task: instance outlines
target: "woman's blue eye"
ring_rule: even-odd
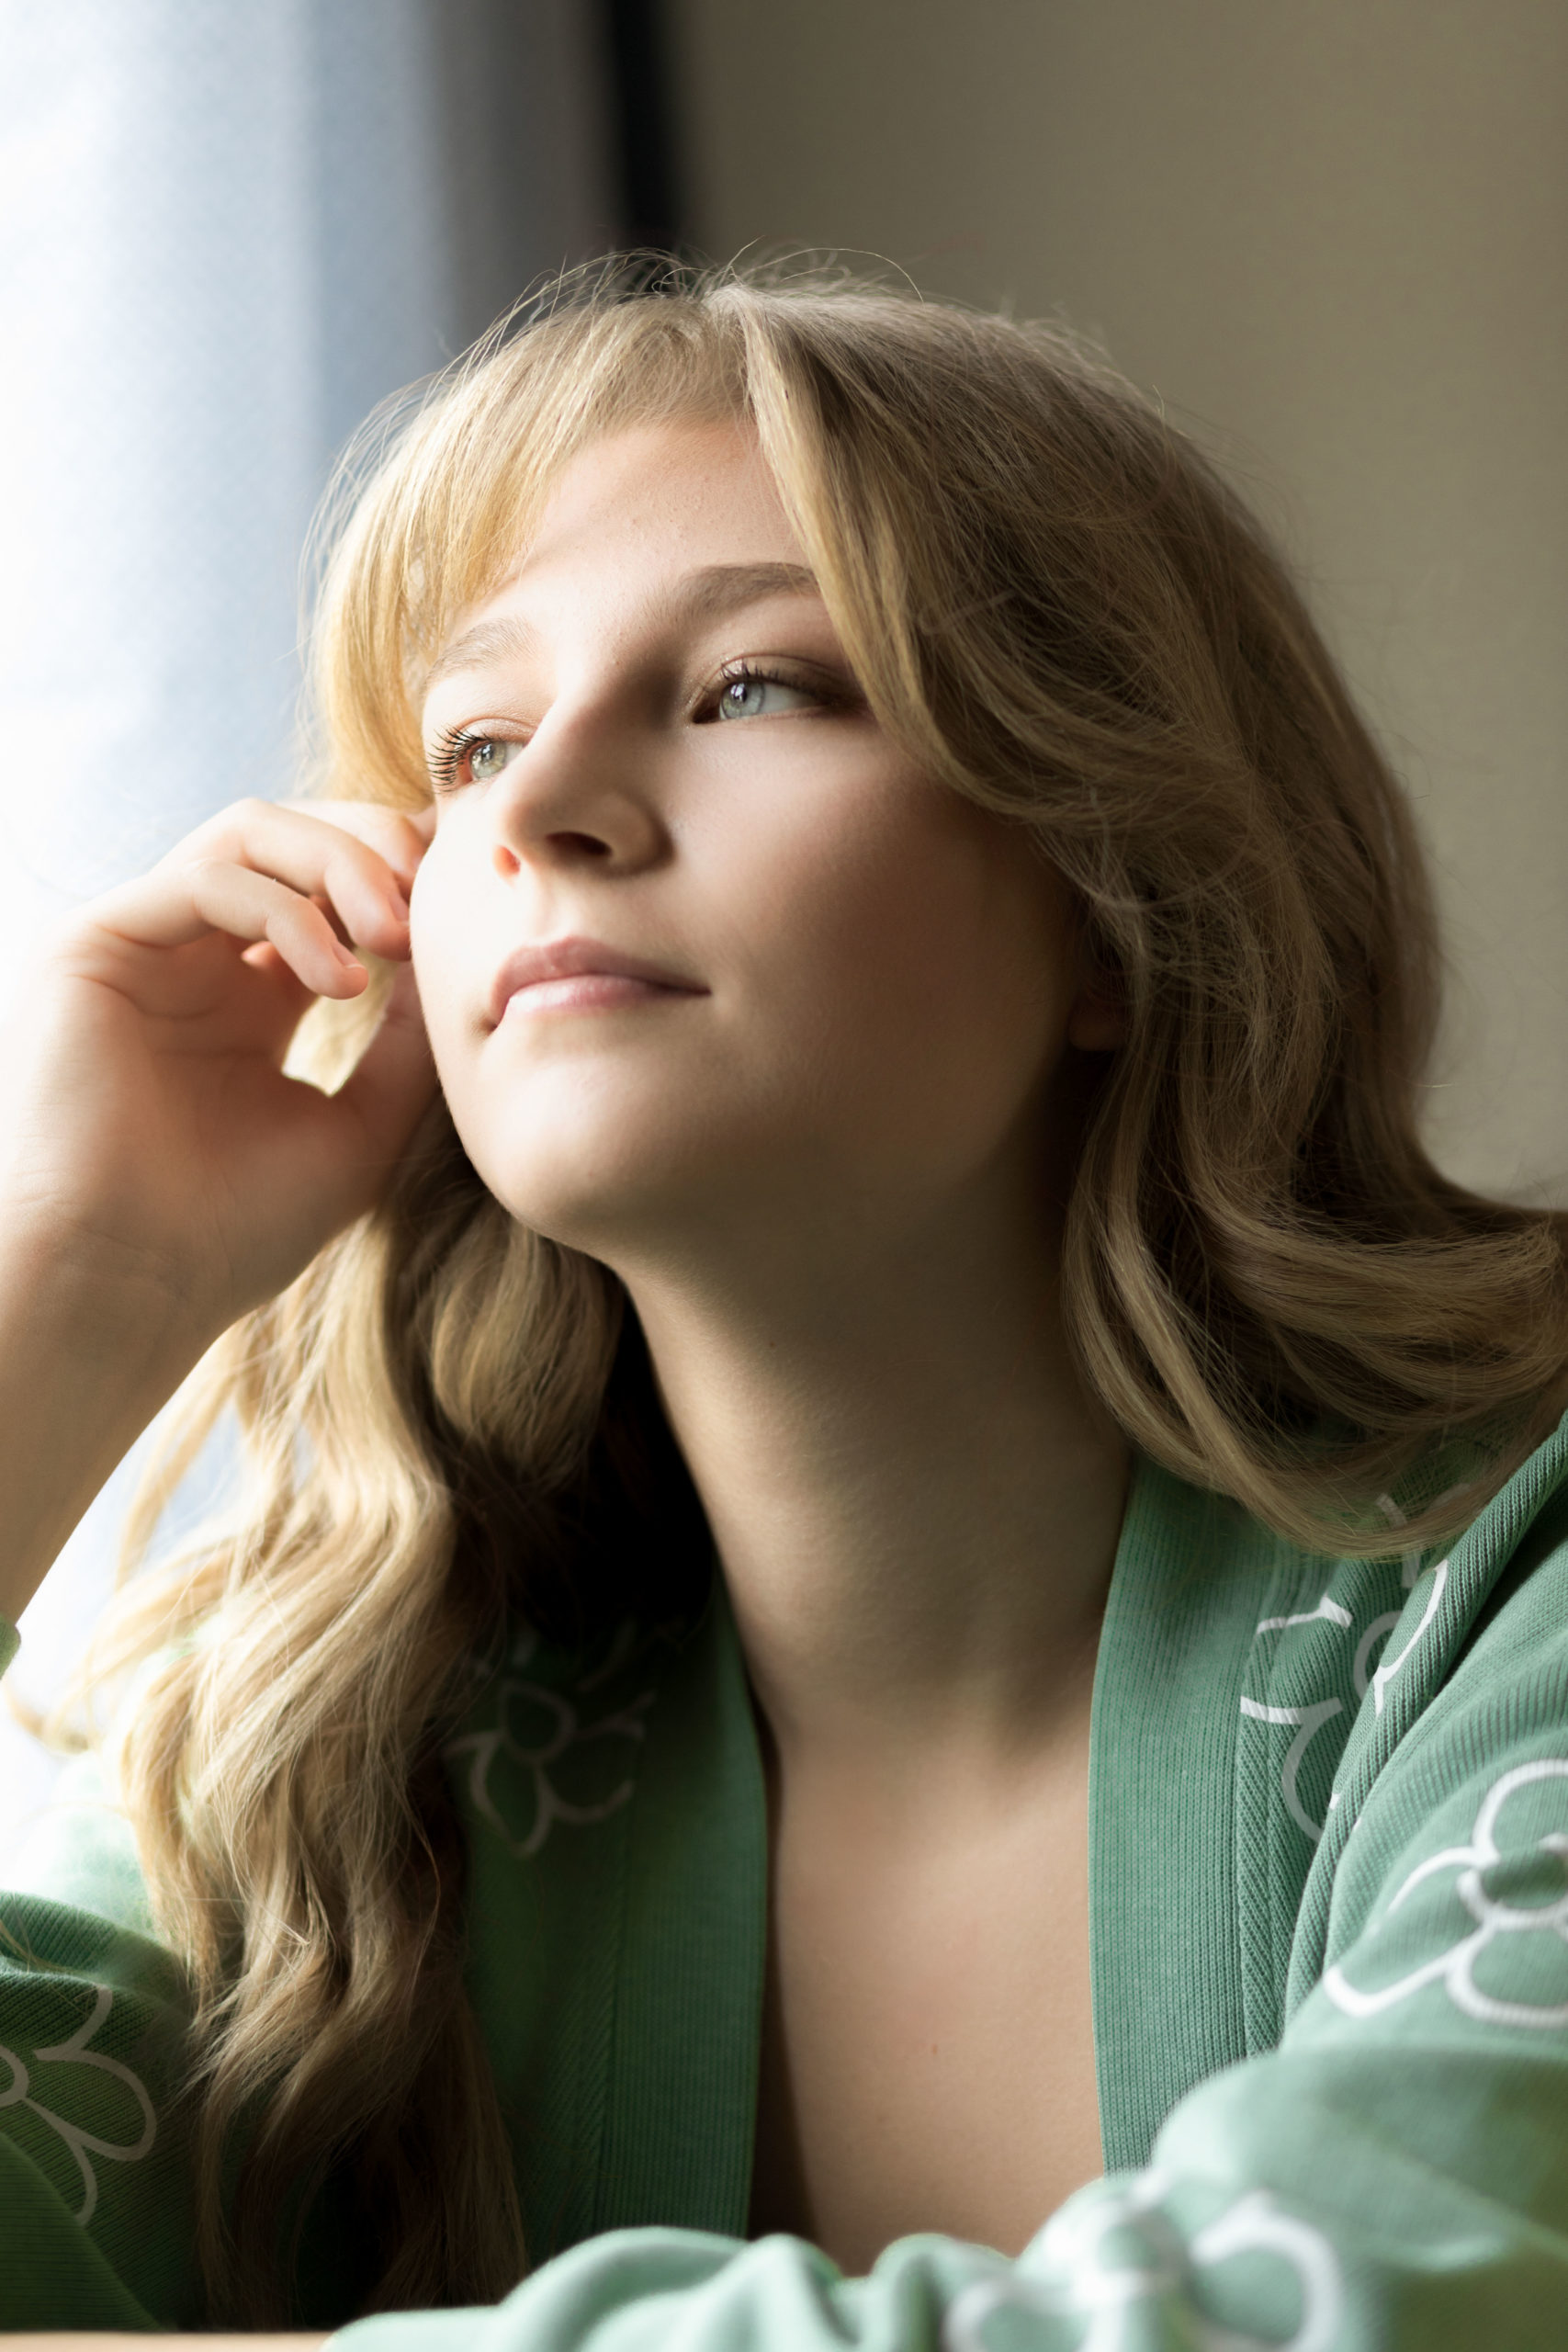
[[[717,713],[721,718],[749,718],[810,707],[816,698],[806,690],[772,678],[750,676],[733,678],[725,684],[718,697]]]

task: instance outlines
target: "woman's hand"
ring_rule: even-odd
[[[292,1281],[327,1240],[378,1198],[436,1087],[408,957],[407,894],[431,830],[427,824],[366,803],[284,807],[243,801],[197,830],[144,877],[89,903],[53,935],[27,980],[0,1046],[0,1612],[15,1620],[104,1479],[223,1329]],[[348,1081],[332,1096],[283,1072],[300,1017],[318,998],[358,996],[367,977],[339,936],[400,964],[382,1023]]]
[[[368,803],[276,806],[247,799],[222,812],[179,842],[149,874],[87,904],[52,936],[0,1046],[0,1158],[5,1220],[24,1247],[102,1286],[109,1303],[128,1294],[164,1307],[201,1348],[244,1311],[283,1289],[329,1238],[378,1199],[436,1087],[408,959],[407,895],[429,835],[430,824]],[[299,1019],[318,997],[354,998],[368,982],[344,940],[403,965],[376,1037],[348,1081],[333,1096],[283,1073],[283,1064]]]

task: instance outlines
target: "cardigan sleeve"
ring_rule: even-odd
[[[895,2242],[863,2278],[846,2278],[820,2251],[786,2235],[752,2242],[661,2228],[622,2231],[584,2243],[550,2262],[494,2309],[366,2320],[344,2332],[341,2352],[1532,2352],[1561,2338],[1568,2295],[1568,1565],[1561,1550],[1506,1595],[1376,1776],[1336,1866],[1325,1949],[1275,2049],[1210,2076],[1169,2112],[1145,2167],[1090,2184],[1050,2218],[1018,2259],[931,2233]]]
[[[144,2329],[196,2324],[199,2317],[185,2143],[175,2090],[186,2014],[177,1968],[152,1934],[134,1850],[124,1820],[103,1801],[90,1759],[67,1768],[58,1797],[14,1868],[12,1890],[0,1895],[0,2330]],[[0,1620],[0,1665],[16,1654],[15,1631]]]

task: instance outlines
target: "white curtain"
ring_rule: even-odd
[[[242,795],[287,792],[297,695],[299,561],[308,524],[338,448],[372,406],[458,351],[535,277],[614,243],[614,171],[597,0],[0,0],[0,1001],[24,1002],[28,959],[42,927],[65,908],[143,868],[208,813]],[[54,1689],[102,1590],[134,1455],[107,1487],[24,1619],[17,1682],[32,1697]],[[14,1839],[51,1778],[42,1753],[0,1716],[0,1851]]]

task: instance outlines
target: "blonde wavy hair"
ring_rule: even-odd
[[[1414,1518],[1401,1544],[1436,1539],[1495,1492],[1565,1404],[1565,1218],[1476,1198],[1440,1175],[1417,1139],[1418,1091],[1437,1010],[1437,947],[1424,868],[1404,797],[1260,527],[1197,450],[1095,352],[1066,334],[825,277],[678,277],[642,289],[610,272],[562,286],[503,322],[366,444],[375,461],[333,523],[313,635],[319,791],[416,810],[430,799],[418,725],[423,680],[461,612],[503,579],[561,465],[598,435],[671,417],[734,418],[754,430],[877,718],[937,779],[1029,832],[1077,895],[1128,1018],[1093,1097],[1066,1217],[1062,1303],[1085,1380],[1137,1449],[1310,1548],[1386,1552],[1370,1504],[1439,1440],[1479,1432],[1488,1468],[1462,1499]],[[478,1179],[438,1103],[382,1205],[333,1242],[288,1292],[231,1329],[194,1374],[127,1532],[132,1566],[209,1430],[231,1409],[242,1436],[244,1484],[232,1520],[123,1594],[114,1654],[155,1651],[118,1756],[157,1923],[190,1970],[200,2246],[215,2318],[287,2322],[301,2220],[328,2177],[381,2228],[364,2309],[494,2298],[526,2267],[507,2129],[462,1981],[464,1862],[441,1747],[516,1622],[577,1639],[625,1611],[678,1613],[705,1574],[701,1531],[619,1284],[602,1267],[514,1224]],[[310,1015],[289,1067],[338,1083],[366,1035],[364,1006]]]

